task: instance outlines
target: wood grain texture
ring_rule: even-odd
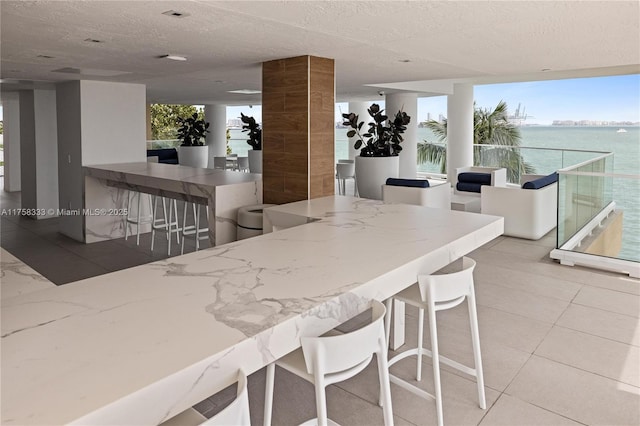
[[[334,122],[335,92],[334,63],[333,59],[306,56],[263,62],[263,202],[277,204],[326,196],[334,194],[334,154],[335,126]]]

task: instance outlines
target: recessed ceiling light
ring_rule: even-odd
[[[162,13],[164,15],[177,18],[183,18],[191,15],[189,13],[181,12],[173,10],[169,10]]]
[[[545,72],[552,70],[549,68],[545,68],[540,71]]]
[[[408,63],[412,61],[409,59],[400,59],[399,62],[404,63]]]
[[[260,90],[244,89],[240,89],[236,90],[228,91],[228,93],[245,94],[258,94],[262,92]]]
[[[159,56],[159,58],[168,59],[176,61],[186,61],[187,59],[187,58],[183,56],[168,54],[163,55]]]
[[[83,40],[86,42],[93,43],[103,43],[103,41],[101,40],[91,38],[87,38]]]
[[[55,58],[54,57],[49,55],[41,54],[37,55],[38,58],[51,59]]]
[[[219,84],[225,83],[225,81],[223,80],[214,80],[214,83]]]

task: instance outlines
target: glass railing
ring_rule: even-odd
[[[546,175],[558,171],[559,175],[558,190],[558,211],[557,246],[550,256],[568,264],[578,264],[627,273],[637,278],[640,273],[640,175],[628,173],[627,167],[614,168],[614,154],[609,152],[529,147],[508,147],[492,145],[474,145],[475,166],[507,168],[508,183],[519,184],[519,175],[527,173]]]
[[[601,155],[608,154],[607,152],[566,149],[527,147],[508,147],[501,145],[474,145],[474,158],[477,166],[490,167],[507,167],[507,179],[509,183],[520,184],[520,174],[535,174],[546,175],[567,167],[591,160]]]
[[[171,139],[173,140],[147,140],[146,143],[146,148],[147,150],[151,149],[155,149],[172,148],[177,147],[180,145],[180,141],[176,139]]]

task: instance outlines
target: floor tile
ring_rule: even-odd
[[[561,300],[554,298],[545,297],[499,285],[483,282],[476,281],[475,287],[477,304],[519,315],[536,320],[550,323],[554,323],[564,311],[570,302]]]
[[[505,394],[502,394],[498,400],[484,418],[480,424],[482,426],[563,426],[580,425],[580,423],[575,422],[567,418],[541,408]]]
[[[606,338],[612,340],[637,346],[640,346],[640,318],[606,311],[581,305],[572,304],[563,314],[556,324],[563,327]]]
[[[537,260],[549,257],[550,252],[549,247],[541,245],[532,244],[520,239],[514,238],[509,238],[499,242],[490,248],[490,250],[498,252],[504,252],[533,260]]]
[[[594,287],[585,286],[580,291],[573,302],[575,304],[593,307],[607,311],[636,317],[640,317],[640,296],[633,295],[626,293],[604,289]]]
[[[596,425],[637,425],[640,421],[640,388],[628,385],[579,369],[538,357],[534,355],[521,371],[505,393],[534,405],[585,424]]]
[[[581,284],[551,277],[546,277],[542,280],[539,275],[528,272],[524,270],[515,270],[502,267],[493,264],[486,264],[479,261],[474,272],[474,277],[476,281],[492,283],[519,290],[524,291],[543,296],[569,301],[573,299],[583,284]]]
[[[638,387],[640,383],[640,348],[626,344],[612,341],[607,339],[560,327],[555,326],[536,351],[536,355],[578,368]]]

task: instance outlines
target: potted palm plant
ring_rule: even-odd
[[[252,148],[252,150],[248,151],[249,163],[249,168],[251,173],[262,173],[262,130],[259,125],[253,117],[245,115],[241,113],[241,121],[243,122],[242,131],[246,133],[248,137],[247,142]]]
[[[373,199],[382,199],[381,187],[389,177],[399,177],[399,159],[398,155],[402,148],[400,144],[403,140],[402,135],[410,122],[410,117],[403,111],[399,110],[391,120],[377,104],[372,104],[367,110],[372,119],[366,133],[361,133],[364,122],[360,122],[358,115],[351,113],[343,114],[344,121],[343,125],[352,128],[346,133],[348,137],[358,136],[353,147],[360,150],[360,156],[356,157],[355,165],[356,169],[356,184],[361,197]]]
[[[194,113],[193,115],[185,118],[183,117],[178,118],[178,122],[179,126],[177,134],[177,138],[182,142],[179,148],[179,164],[192,167],[206,168],[208,161],[208,147],[204,143],[205,136],[208,131],[209,123],[204,120],[199,118],[198,113]]]

